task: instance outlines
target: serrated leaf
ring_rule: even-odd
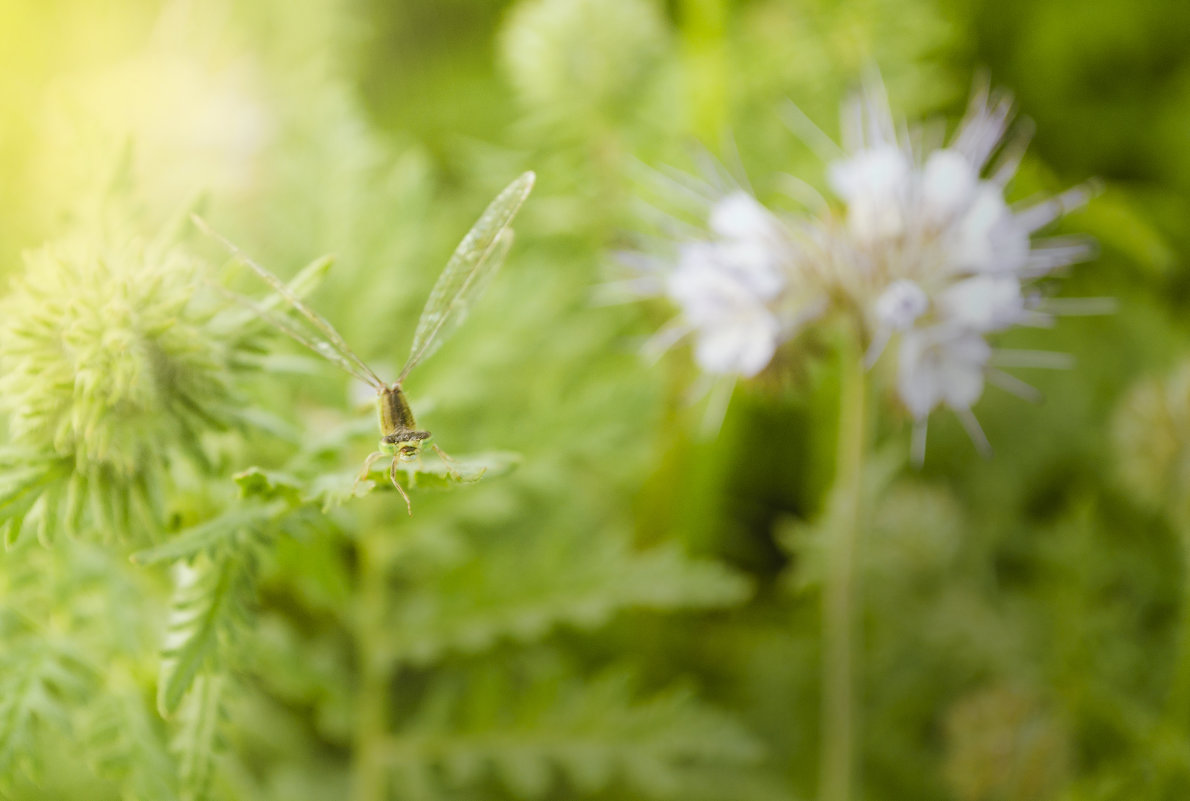
[[[210,553],[222,546],[231,543],[246,530],[254,529],[283,512],[286,505],[278,500],[268,504],[232,507],[216,517],[178,532],[167,543],[133,553],[130,558],[134,564],[144,565],[190,558],[203,553]]]
[[[331,473],[318,476],[309,482],[305,488],[302,497],[303,502],[316,504],[324,513],[353,499],[366,496],[375,488],[374,482],[366,479],[360,481],[356,473]]]
[[[493,478],[509,473],[520,464],[521,457],[518,453],[506,451],[490,451],[458,457],[451,456],[448,461],[428,454],[412,462],[398,462],[398,479],[407,481],[411,486],[419,488],[446,489],[457,485],[474,483],[483,478]],[[368,475],[382,484],[388,484],[388,466],[378,462]]]
[[[297,503],[303,493],[303,482],[295,476],[281,471],[268,470],[254,466],[233,475],[233,479],[240,489],[241,497],[246,498],[258,497],[267,500],[278,498]]]
[[[428,454],[411,462],[399,462],[397,479],[407,488],[441,490],[476,483],[480,480],[504,475],[514,470],[521,460],[520,455],[514,452],[492,451],[458,457],[449,457],[449,461]],[[390,458],[386,457],[373,464],[364,480],[357,480],[357,474],[334,474],[320,477],[312,481],[306,497],[308,501],[318,503],[325,509],[342,504],[356,497],[362,497],[376,490],[395,491],[390,481],[388,472],[392,463]]]
[[[103,694],[85,711],[84,726],[87,759],[98,775],[118,781],[123,789],[123,796],[133,801],[169,801],[176,798],[174,765],[154,724],[155,720],[140,693],[132,688]]]
[[[244,619],[244,607],[251,594],[254,575],[254,561],[246,552],[222,556],[214,560],[206,559],[194,566],[175,564],[176,587],[159,672],[157,703],[161,716],[168,717],[175,712],[201,671],[220,661],[227,641],[234,629]]]
[[[4,785],[3,778],[10,775],[19,757],[33,758],[37,756],[32,750],[35,726],[48,724],[67,729],[72,706],[87,695],[92,678],[81,660],[69,644],[37,636],[23,637],[15,646],[10,640],[0,658],[0,788]]]
[[[405,596],[392,611],[391,647],[395,658],[426,665],[448,652],[475,653],[503,640],[534,641],[561,624],[591,629],[607,622],[615,613],[628,608],[667,609],[727,606],[744,600],[750,593],[749,581],[715,563],[690,559],[677,548],[666,546],[636,553],[614,535],[580,541],[557,535],[488,550],[482,560],[469,560]]]
[[[210,796],[208,792],[214,772],[216,759],[221,744],[221,730],[226,718],[224,707],[228,678],[221,674],[205,674],[197,678],[179,713],[179,727],[172,747],[179,760],[179,784],[182,798],[188,801],[200,801]]]
[[[647,797],[677,797],[698,791],[690,779],[694,769],[714,767],[722,771],[753,771],[764,753],[761,744],[733,720],[698,701],[690,692],[680,688],[641,698],[627,672],[616,669],[589,683],[554,677],[532,681],[528,693],[500,672],[490,669],[471,681],[439,682],[427,692],[432,701],[415,713],[406,729],[385,741],[383,755],[397,783],[460,780],[470,783],[481,778],[480,765],[519,798],[546,798],[560,775],[589,794],[624,786]],[[422,787],[430,798],[449,788]],[[476,708],[489,710],[476,715]]]
[[[39,505],[36,528],[43,534],[56,524],[59,511],[56,507],[56,495],[52,508],[44,495],[56,482],[68,474],[60,460],[46,462],[28,454],[25,458],[31,461],[18,462],[20,455],[9,452],[1,460],[7,465],[0,476],[0,530],[3,534],[6,548],[11,549],[18,544],[25,529],[26,518]]]

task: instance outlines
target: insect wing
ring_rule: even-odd
[[[277,296],[302,316],[325,340],[299,333],[295,327],[279,322],[281,318],[273,314],[261,314],[270,322],[292,338],[339,365],[362,381],[380,389],[387,385],[349,347],[339,332],[324,318],[304,303],[299,296],[300,292],[330,266],[330,261],[317,260],[305,268],[294,281],[293,287],[288,285],[253,259],[235,244],[216,232],[201,218],[196,215],[191,215],[193,221],[204,233],[219,242],[239,261],[246,265],[273,289]],[[272,301],[260,308],[264,312],[272,312]]]
[[[517,178],[494,199],[460,243],[435,284],[419,319],[409,357],[398,378],[400,384],[415,366],[434,352],[464,320],[471,304],[480,294],[507,254],[512,238],[509,226],[533,187],[536,175],[532,172],[526,172]]]
[[[244,307],[259,319],[263,320],[295,341],[324,357],[363,382],[372,384],[371,378],[362,372],[352,363],[348,361],[327,342],[315,336],[293,323],[292,319],[278,313],[264,304],[259,304],[250,299],[215,285],[217,291]]]

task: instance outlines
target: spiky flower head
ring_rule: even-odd
[[[1035,233],[1088,198],[1087,187],[1014,207],[1005,193],[1023,155],[1027,137],[1009,132],[1013,106],[1008,96],[977,91],[963,120],[949,142],[931,141],[926,132],[897,125],[878,79],[846,109],[842,154],[829,164],[829,182],[837,200],[796,216],[773,213],[742,189],[708,193],[701,181],[683,176],[674,181],[687,197],[701,197],[709,210],[701,221],[707,234],[679,222],[672,255],[630,258],[643,269],[637,294],[666,295],[680,308],[680,316],[652,341],[660,350],[687,336],[694,340],[696,361],[707,373],[752,377],[770,363],[779,346],[833,303],[835,311],[864,336],[869,366],[889,350],[894,361],[898,396],[916,422],[913,453],[919,463],[924,455],[926,420],[939,405],[953,409],[981,450],[989,447],[972,409],[989,381],[1026,398],[1037,391],[1000,368],[1012,366],[1061,367],[1070,363],[1063,353],[995,351],[988,336],[1019,325],[1049,326],[1059,309],[1098,314],[1112,307],[1100,298],[1086,303],[1047,300],[1042,280],[1091,254],[1091,242],[1079,237],[1035,237]]]
[[[707,190],[702,233],[672,242],[668,252],[631,260],[647,270],[635,285],[639,294],[665,296],[677,307],[679,314],[650,344],[656,352],[687,338],[693,341],[695,361],[707,374],[753,377],[769,365],[781,344],[791,339],[825,304],[808,281],[795,222],[783,218],[766,209],[751,193],[735,187],[725,191]]]
[[[1085,259],[1092,250],[1087,240],[1069,238],[1034,238],[1036,232],[1087,198],[1085,188],[1013,207],[1006,199],[1006,186],[1017,170],[1027,138],[1008,134],[1013,109],[1009,97],[977,91],[955,135],[942,146],[928,146],[924,132],[898,128],[879,82],[874,82],[846,111],[844,123],[845,156],[830,164],[829,183],[844,206],[829,278],[853,303],[872,339],[868,359],[874,362],[890,344],[895,344],[898,395],[918,424],[917,459],[922,456],[925,420],[939,405],[954,409],[978,445],[987,445],[971,410],[989,379],[1023,395],[1031,392],[1026,385],[998,369],[987,335],[1020,325],[1047,325],[1053,319],[1034,283],[1062,267]]]
[[[136,524],[149,525],[157,517],[158,484],[173,457],[183,452],[201,459],[200,438],[205,430],[225,424],[233,415],[227,374],[232,343],[211,325],[214,306],[195,299],[200,284],[195,260],[181,248],[124,237],[80,235],[44,246],[26,256],[26,269],[4,301],[0,335],[0,408],[9,423],[9,446],[5,454],[18,478],[0,493],[10,540],[16,537],[23,514],[32,512],[42,534],[64,521],[71,530],[84,525],[84,514],[90,512],[90,524],[120,536],[127,534],[133,511],[139,514]]]

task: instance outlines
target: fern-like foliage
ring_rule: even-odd
[[[261,566],[285,521],[281,519],[288,506],[280,497],[267,502],[240,501],[214,517],[182,531],[163,545],[133,554],[133,561],[145,565],[170,562],[174,589],[159,667],[156,699],[158,713],[170,723],[173,736],[170,751],[175,763],[175,777],[179,797],[185,801],[208,799],[218,756],[226,746],[226,699],[232,672],[240,666],[245,633],[255,623],[257,584]]]
[[[155,601],[156,583],[108,548],[77,541],[63,548],[30,548],[8,554],[0,580],[0,798],[11,780],[26,788],[42,788],[43,797],[53,797],[58,783],[106,781],[125,798],[170,801],[173,766],[164,749],[165,737],[146,691],[160,607]],[[67,771],[50,756],[65,751],[76,757]]]
[[[177,532],[165,544],[133,553],[130,558],[136,565],[147,565],[192,559],[201,555],[214,556],[236,550],[245,542],[262,535],[262,526],[279,515],[284,509],[284,503],[275,502],[264,504],[248,504],[230,507],[215,517]]]
[[[195,560],[193,565],[177,564],[174,568],[176,588],[171,607],[169,628],[163,649],[157,698],[159,711],[167,717],[176,712],[202,671],[217,671],[227,663],[233,638],[249,619],[249,606],[254,593],[254,579],[257,568],[256,558],[247,548]]]
[[[142,542],[154,539],[159,533],[162,514],[162,492],[156,481],[143,474],[126,476],[106,465],[76,465],[72,459],[20,449],[6,449],[0,456],[0,515],[0,532],[9,550],[31,536],[48,546],[62,534],[73,536],[88,533],[105,542],[125,539]],[[186,446],[198,458],[204,458],[190,443]]]
[[[111,687],[84,711],[82,728],[84,753],[96,774],[112,780],[123,788],[123,797],[131,801],[175,801],[178,797],[174,761],[168,751],[153,706],[130,680],[125,686]]]
[[[476,653],[503,641],[533,642],[562,624],[591,630],[607,623],[614,614],[626,609],[673,610],[729,606],[745,599],[751,590],[747,581],[718,564],[692,560],[670,545],[634,552],[619,535],[609,531],[605,536],[592,539],[569,537],[561,533],[484,549],[482,557],[468,559],[402,596],[391,610],[392,629],[389,642],[396,659],[424,665],[451,653]]]
[[[13,636],[11,630],[6,637],[6,648],[0,654],[0,791],[5,787],[6,779],[21,771],[35,777],[41,772],[40,760],[44,757],[35,747],[39,727],[46,726],[68,731],[70,727],[69,711],[72,700],[84,695],[97,678],[83,656],[68,639],[56,636]]]
[[[764,752],[758,742],[730,719],[699,702],[685,689],[673,689],[641,699],[627,670],[612,670],[589,682],[561,676],[537,677],[530,682],[493,668],[462,680],[437,682],[407,726],[384,742],[384,755],[399,797],[420,800],[442,797],[448,789],[496,778],[515,798],[531,799],[555,796],[562,782],[586,796],[616,788],[650,798],[679,798],[697,795],[702,769],[741,774],[756,770]]]
[[[5,448],[0,456],[0,530],[6,547],[11,548],[21,540],[27,519],[40,542],[49,542],[53,540],[58,527],[58,506],[62,499],[62,478],[69,474],[69,461],[60,459],[47,459],[25,449]]]
[[[215,772],[217,757],[224,743],[222,730],[227,718],[225,698],[230,680],[227,676],[214,673],[207,673],[196,678],[179,711],[179,726],[173,744],[173,749],[179,761],[178,778],[183,801],[199,801],[207,797]]]
[[[295,509],[306,507],[318,508],[325,512],[352,499],[365,496],[374,491],[395,491],[388,476],[392,458],[378,459],[362,479],[358,471],[318,471],[310,469],[321,465],[311,459],[320,455],[321,443],[316,441],[295,459],[291,470],[270,470],[257,466],[250,467],[233,476],[244,497],[266,500],[282,499]],[[410,463],[397,463],[398,480],[412,490],[442,490],[475,483],[484,478],[493,478],[511,472],[521,460],[514,452],[494,451],[444,459],[434,455],[427,455]],[[344,428],[344,434],[357,431],[361,426],[353,425]]]

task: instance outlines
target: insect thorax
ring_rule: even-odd
[[[429,438],[430,432],[418,430],[412,411],[399,384],[393,384],[382,392],[378,399],[378,406],[383,444],[398,446],[403,453],[407,448],[415,452],[421,441]]]

